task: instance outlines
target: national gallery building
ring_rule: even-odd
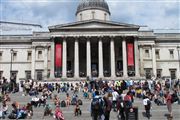
[[[145,79],[168,77],[172,79],[176,79],[180,78],[180,32],[157,32],[144,26],[111,21],[110,16],[111,14],[107,2],[104,0],[83,0],[78,5],[76,13],[76,21],[68,24],[60,24],[48,27],[48,31],[41,31],[42,26],[35,24],[31,24],[8,22],[0,21],[0,77],[4,76],[9,79],[11,75],[15,75],[18,80],[24,79],[45,80],[75,80],[84,79],[87,77],[93,78],[114,79]],[[32,33],[28,33],[29,29]]]

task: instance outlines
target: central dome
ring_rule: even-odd
[[[76,15],[80,12],[85,10],[96,9],[102,10],[105,11],[110,14],[109,8],[107,2],[104,0],[81,0],[80,4],[78,5]]]
[[[78,6],[77,8],[76,15],[77,21],[81,21],[94,19],[101,20],[105,20],[105,21],[110,19],[110,13],[108,5],[106,1],[104,0],[81,0],[81,1]]]

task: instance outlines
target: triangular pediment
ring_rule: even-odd
[[[77,29],[97,29],[95,28],[104,29],[111,28],[111,29],[113,28],[118,29],[119,27],[119,29],[123,28],[127,28],[131,29],[129,28],[139,29],[140,26],[131,24],[121,23],[110,21],[94,20],[89,20],[85,21],[81,21],[72,23],[64,24],[57,25],[53,26],[50,26],[49,29],[51,31],[58,30]]]

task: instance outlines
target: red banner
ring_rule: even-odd
[[[134,49],[133,45],[134,47],[133,43],[128,43],[127,46],[128,60],[128,66],[134,66]]]
[[[56,67],[62,67],[62,45],[60,44],[56,44],[56,54],[55,59],[56,57],[55,62]]]

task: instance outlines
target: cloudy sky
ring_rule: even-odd
[[[141,25],[146,25],[154,29],[180,29],[180,0],[106,0],[108,3],[110,9],[111,15],[111,20],[114,21],[134,24]],[[80,0],[0,0],[0,14],[1,12],[0,19],[2,21],[20,22],[29,23],[34,23],[43,25],[45,28],[50,25],[61,24],[75,21],[75,14],[77,6]]]

